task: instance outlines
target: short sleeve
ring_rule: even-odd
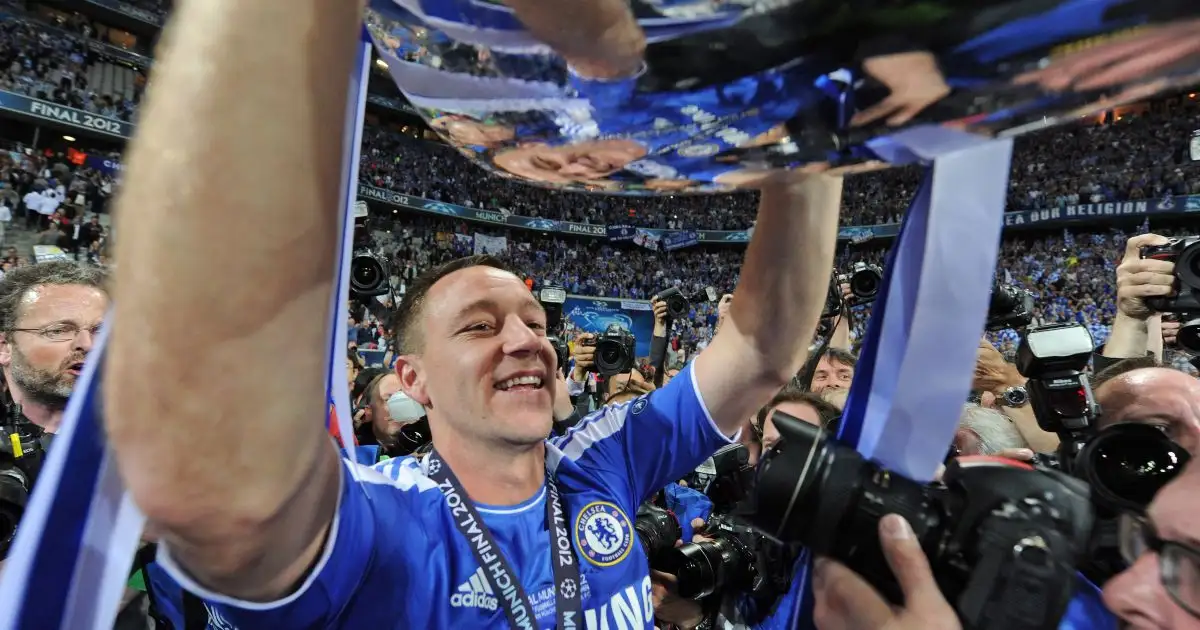
[[[433,483],[396,464],[389,468],[371,468],[343,461],[338,507],[323,549],[312,571],[295,592],[273,602],[248,602],[214,592],[201,586],[176,563],[165,545],[160,545],[157,562],[168,579],[203,600],[211,620],[224,620],[228,627],[253,628],[310,628],[345,623],[363,586],[369,579],[389,582],[395,593],[406,593],[410,573],[403,562],[377,563],[376,554],[387,553],[393,558],[405,558],[391,553],[398,539],[419,546],[424,535],[416,530],[405,536],[388,536],[382,541],[383,523],[407,521],[406,489],[415,495],[419,486]]]
[[[733,441],[719,431],[699,393],[691,363],[663,388],[628,403],[606,406],[591,414],[565,435],[551,440],[564,459],[574,461],[581,467],[611,476],[613,487],[630,486],[630,505],[636,505],[671,482],[683,477],[719,449]]]

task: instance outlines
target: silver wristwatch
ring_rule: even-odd
[[[1007,388],[1003,391],[1001,396],[1002,404],[1007,407],[1016,408],[1025,406],[1029,401],[1029,396],[1025,386],[1012,386]]]

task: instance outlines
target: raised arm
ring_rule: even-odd
[[[323,430],[326,361],[347,87],[360,22],[359,3],[345,0],[180,0],[164,37],[130,157],[116,215],[121,223],[115,289],[115,326],[105,374],[106,428],[125,482],[178,561],[203,585],[243,599],[270,599],[292,588],[312,564],[335,512],[339,480],[337,455]]]
[[[694,370],[703,402],[720,429],[731,435],[795,375],[804,362],[826,298],[836,243],[838,210],[840,206],[842,182],[840,177],[793,173],[769,180],[762,188],[757,224],[744,261],[729,315],[709,346],[696,358]]]

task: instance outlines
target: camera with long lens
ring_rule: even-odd
[[[1019,329],[1027,327],[1033,322],[1034,297],[1030,292],[1014,286],[997,282],[994,286],[991,294],[985,329],[989,331],[996,331],[1006,329]]]
[[[674,514],[662,507],[649,503],[643,503],[638,509],[635,520],[634,527],[639,541],[652,567],[664,567],[669,560],[671,552],[675,549],[675,545],[682,535],[682,530],[677,519]]]
[[[714,287],[709,286],[702,291],[690,296],[684,294],[680,289],[672,287],[664,290],[655,295],[651,300],[660,300],[666,302],[668,316],[672,319],[676,320],[686,317],[689,312],[691,303],[715,302],[718,298]]]
[[[1116,517],[1123,511],[1143,512],[1160,489],[1179,473],[1190,458],[1187,452],[1154,427],[1139,423],[1118,423],[1099,430],[1095,424],[1102,412],[1095,402],[1087,377],[1084,372],[1093,350],[1093,340],[1087,328],[1077,324],[1056,324],[1029,329],[1023,337],[1017,350],[1017,369],[1028,380],[1026,386],[1033,412],[1041,429],[1059,435],[1060,446],[1054,457],[1041,456],[1040,463],[1055,467],[1088,483],[1092,491],[1091,499],[1096,511],[1097,522],[1082,571],[1092,582],[1101,583],[1124,568],[1116,537]]]
[[[835,558],[855,571],[892,602],[901,605],[903,597],[879,543],[878,522],[893,512],[907,519],[930,562],[936,581],[967,630],[1056,629],[1075,591],[1075,565],[1087,546],[1094,519],[1086,484],[1059,471],[995,458],[965,457],[949,462],[940,484],[920,484],[881,468],[847,446],[836,442],[826,431],[776,410],[772,420],[783,438],[759,463],[752,521],[763,532],[779,540],[801,543],[815,554]]]
[[[603,334],[584,341],[582,343],[595,346],[594,365],[592,369],[600,376],[607,378],[619,374],[628,373],[634,368],[636,341],[634,335],[625,328],[615,323],[608,326]]]
[[[1145,302],[1148,307],[1159,312],[1180,314],[1181,326],[1176,339],[1180,346],[1193,352],[1200,352],[1200,236],[1190,236],[1174,239],[1162,246],[1143,247],[1140,252],[1141,258],[1167,261],[1175,264],[1174,274],[1177,293],[1174,297],[1160,297],[1146,298]]]
[[[350,284],[349,291],[352,298],[374,297],[387,294],[389,290],[389,276],[387,258],[374,251],[369,229],[364,222],[357,222],[354,228],[353,245],[350,266]]]
[[[851,292],[853,304],[865,304],[874,301],[882,284],[882,270],[877,266],[860,261],[853,264],[850,272],[839,276],[838,284],[847,283]]]
[[[718,592],[756,592],[768,574],[760,550],[765,538],[751,527],[727,515],[716,514],[708,520],[705,532],[711,539],[684,545],[671,551],[673,556],[667,564],[677,579],[677,592],[682,597],[698,600]]]
[[[541,289],[538,293],[538,299],[546,313],[548,338],[554,350],[557,360],[558,370],[565,374],[566,372],[570,355],[568,346],[561,334],[562,313],[566,298],[566,291],[561,287],[548,286]]]
[[[18,405],[12,404],[10,399],[8,414],[0,438],[0,560],[6,556],[35,482],[43,464],[47,446],[47,437],[42,430],[22,416]]]
[[[673,550],[664,570],[676,575],[678,592],[683,597],[700,599],[717,592],[738,592],[746,594],[765,604],[762,608],[768,611],[771,602],[787,590],[791,581],[794,557],[787,548],[771,540],[744,522],[738,514],[753,489],[755,469],[749,462],[749,453],[744,444],[731,444],[719,450],[687,478],[689,487],[702,491],[712,503],[712,515],[706,524],[705,535],[711,539],[687,544]]]

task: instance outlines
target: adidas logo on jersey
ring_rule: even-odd
[[[451,607],[462,608],[477,608],[492,611],[498,610],[498,600],[495,596],[493,591],[484,574],[484,570],[481,566],[467,581],[457,587],[456,591],[450,598]]]

